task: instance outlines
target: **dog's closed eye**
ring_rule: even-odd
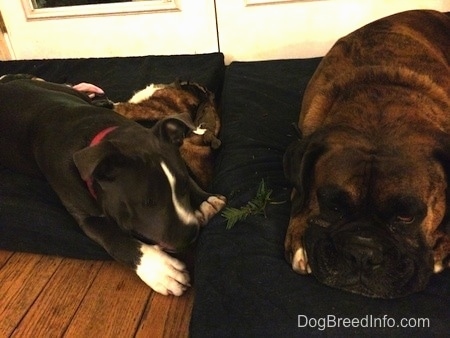
[[[317,197],[319,202],[321,214],[326,217],[331,221],[335,221],[342,218],[350,213],[351,206],[348,194],[344,191],[337,187],[333,186],[326,186],[318,189],[317,192]]]

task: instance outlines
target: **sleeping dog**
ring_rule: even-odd
[[[113,258],[134,270],[143,281],[156,291],[163,294],[181,295],[189,285],[189,277],[184,264],[167,253],[181,250],[195,240],[201,227],[223,208],[226,200],[223,196],[207,193],[196,184],[189,174],[179,149],[186,135],[196,128],[189,114],[185,113],[163,118],[151,128],[147,128],[106,108],[94,106],[88,96],[67,86],[11,75],[0,78],[0,163],[22,173],[46,179],[86,235],[102,246]]]
[[[221,142],[217,137],[220,127],[220,121],[214,100],[214,95],[204,87],[196,83],[176,81],[170,84],[152,84],[134,94],[128,102],[113,103],[112,108],[120,114],[143,124],[153,123],[171,115],[188,114],[199,128],[194,132],[187,135],[180,148],[181,155],[186,164],[193,179],[204,189],[208,186],[212,179],[213,169],[214,150],[220,146]],[[94,97],[93,103],[97,104],[103,102],[104,96]]]

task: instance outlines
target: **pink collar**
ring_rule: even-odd
[[[91,147],[99,144],[104,138],[104,137],[117,128],[117,126],[113,126],[104,129],[95,135],[90,144]],[[85,180],[85,182],[90,193],[97,200],[97,196],[93,188],[93,179],[94,178],[90,177],[89,178]]]

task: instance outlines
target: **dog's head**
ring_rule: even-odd
[[[93,192],[105,215],[113,220],[125,231],[144,241],[158,244],[169,251],[179,251],[192,242],[197,236],[200,224],[196,216],[191,194],[195,188],[179,152],[179,148],[186,134],[194,127],[189,117],[185,113],[160,120],[151,130],[132,123],[126,127],[120,127],[110,133],[99,143],[74,153],[74,162],[82,178],[86,181],[91,181]]]
[[[290,240],[302,241],[311,270],[318,280],[328,285],[373,297],[393,298],[421,290],[426,286],[433,269],[436,273],[449,265],[450,237],[445,227],[448,198],[446,197],[448,172],[447,167],[448,154],[432,134],[410,133],[408,137],[392,144],[382,142],[378,144],[351,129],[337,128],[322,129],[290,145],[284,159],[285,174],[295,187],[291,217],[303,228],[298,237]]]

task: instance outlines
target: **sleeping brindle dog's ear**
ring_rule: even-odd
[[[447,183],[446,198],[446,211],[445,216],[439,227],[439,230],[445,233],[450,236],[450,137],[446,134],[436,139],[440,139],[439,146],[434,152],[434,156],[437,160],[442,166],[444,170],[446,178]]]
[[[326,151],[326,145],[322,133],[317,132],[303,139],[296,140],[289,145],[284,155],[283,161],[284,173],[286,177],[294,186],[300,197],[298,208],[303,208],[308,202],[310,189],[314,179],[313,174],[313,170],[318,158]]]
[[[436,257],[441,260],[442,268],[450,267],[450,136],[447,134],[443,134],[438,137],[434,138],[439,140],[439,146],[434,150],[433,157],[442,165],[444,172],[447,185],[446,194],[446,206],[445,215],[443,219],[436,230],[436,232],[441,234],[440,238],[437,240],[433,249],[436,262]],[[435,273],[436,271],[436,263],[435,265]]]

